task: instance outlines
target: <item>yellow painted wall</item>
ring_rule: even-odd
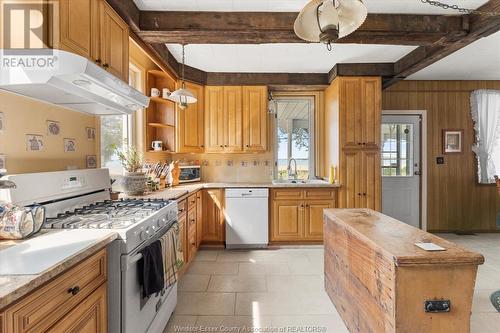
[[[98,137],[94,140],[88,140],[86,134],[86,127],[96,127],[95,117],[87,114],[74,111],[13,94],[8,92],[0,91],[0,110],[4,115],[4,131],[0,135],[0,154],[4,154],[6,159],[6,166],[9,174],[65,170],[69,167],[86,168],[86,155],[95,155]],[[39,152],[28,152],[26,145],[26,134],[33,134],[44,135],[44,150]],[[59,121],[61,126],[61,134],[57,136],[47,136],[47,120]],[[76,152],[70,153],[64,153],[63,138],[75,138],[77,143]]]

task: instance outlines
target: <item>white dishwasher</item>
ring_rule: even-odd
[[[226,213],[226,248],[258,248],[267,247],[268,243],[268,208],[269,204],[268,200],[269,192],[267,188],[234,188],[225,190],[226,205],[225,209]]]

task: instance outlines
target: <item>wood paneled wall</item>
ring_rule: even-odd
[[[441,231],[484,232],[499,231],[496,225],[497,213],[500,207],[500,197],[496,192],[495,185],[481,185],[477,184],[476,167],[476,160],[471,148],[474,138],[473,124],[470,113],[470,93],[477,89],[500,89],[500,81],[403,81],[383,91],[383,110],[427,110],[428,124],[428,231]],[[464,129],[464,153],[457,155],[443,155],[442,148],[442,129]],[[436,164],[437,156],[445,156],[445,165]]]

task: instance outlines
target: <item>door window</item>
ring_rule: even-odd
[[[398,124],[393,123],[389,124],[382,124],[382,141],[381,145],[382,149],[382,176],[388,177],[395,176],[401,176],[405,177],[413,175],[413,167],[414,163],[413,158],[413,124]]]

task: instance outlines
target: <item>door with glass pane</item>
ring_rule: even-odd
[[[420,116],[410,115],[382,115],[381,146],[382,202],[382,212],[387,215],[411,225],[420,228]]]

